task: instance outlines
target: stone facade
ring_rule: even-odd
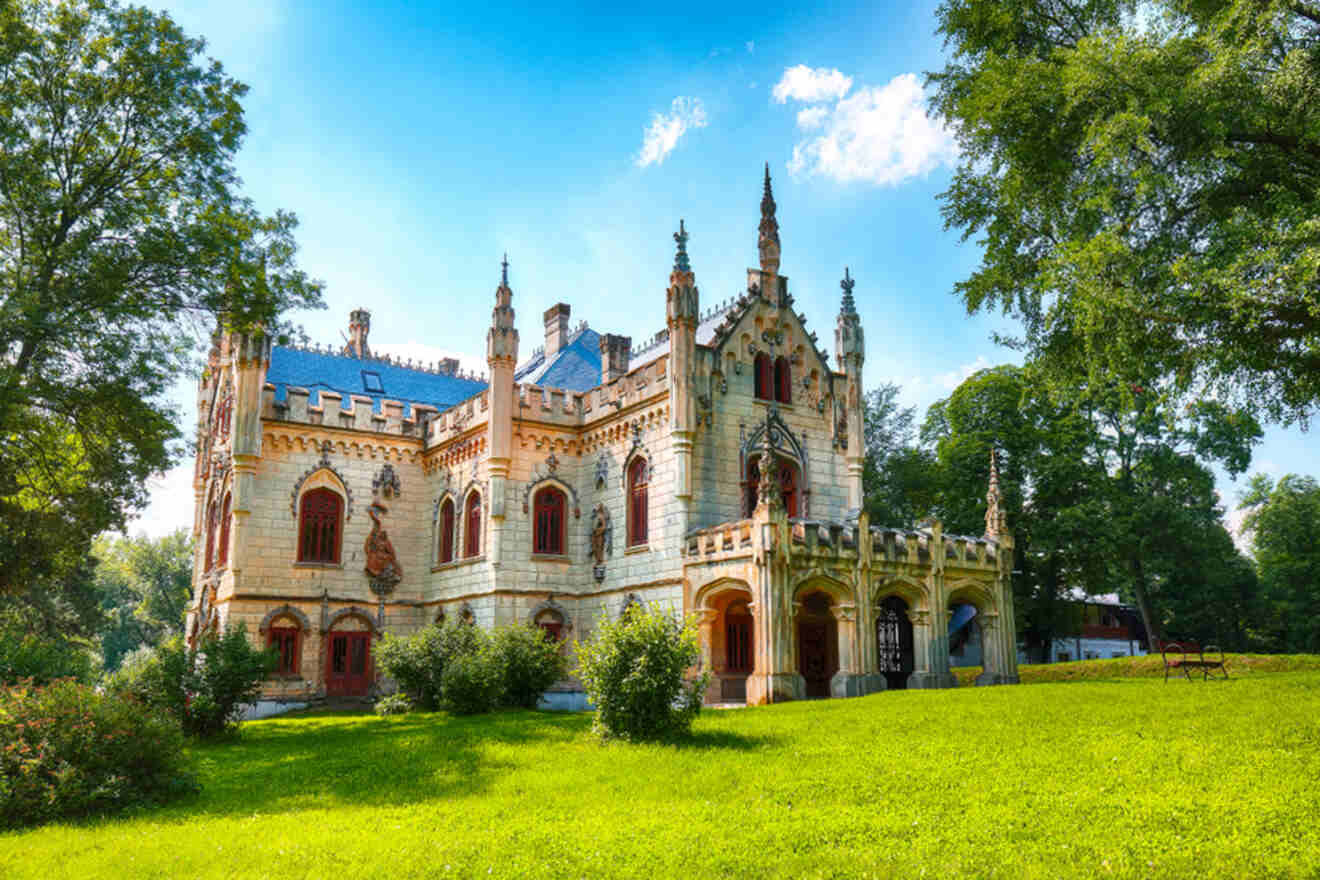
[[[861,511],[863,334],[846,271],[835,335],[835,370],[794,306],[787,278],[779,273],[780,245],[767,169],[758,246],[762,266],[749,270],[745,294],[703,311],[682,223],[665,299],[667,328],[636,350],[622,337],[568,329],[569,305],[546,311],[546,344],[522,367],[506,261],[486,341],[489,378],[463,377],[452,362],[425,367],[371,355],[368,312],[353,312],[350,342],[341,351],[274,348],[268,340],[218,335],[199,392],[195,578],[188,633],[242,621],[254,638],[282,645],[285,668],[266,685],[266,698],[295,700],[372,690],[370,645],[382,632],[410,633],[448,614],[485,626],[538,622],[563,638],[588,638],[595,621],[637,602],[699,617],[704,664],[714,672],[709,700],[761,703],[815,696],[851,696],[897,686],[951,687],[946,629],[952,602],[975,605],[986,658],[984,683],[1016,682],[1015,634],[1008,578],[1013,551],[992,484],[985,536],[947,536],[937,521],[914,533],[871,524]],[[390,397],[391,385],[410,390],[408,399]]]

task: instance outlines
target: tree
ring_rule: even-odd
[[[896,384],[887,383],[867,392],[864,397],[863,439],[865,450],[863,468],[864,504],[872,523],[889,526],[912,527],[931,510],[934,491],[934,457],[916,444],[915,407],[900,407],[896,399],[900,389]]]
[[[1316,537],[1320,532],[1320,484],[1312,477],[1289,474],[1272,484],[1268,477],[1259,474],[1251,480],[1241,502],[1248,509],[1243,524],[1250,537],[1258,566],[1264,600],[1269,606],[1271,638],[1277,651],[1320,653],[1320,544]]]
[[[955,131],[964,158],[942,200],[946,224],[985,245],[981,265],[955,289],[970,311],[999,308],[1024,320],[1023,344],[1062,389],[1084,376],[1092,386],[1108,381],[1157,387],[1166,404],[1197,398],[1207,389],[1263,408],[1272,418],[1305,419],[1320,399],[1320,229],[1317,219],[1320,167],[1320,7],[1305,0],[1214,0],[1200,3],[1120,0],[944,0],[937,17],[951,57],[932,77],[934,107]]]
[[[977,373],[929,411],[922,438],[935,446],[940,475],[936,509],[950,531],[979,534],[983,529],[989,448],[999,451],[1003,506],[1015,536],[1014,587],[1021,631],[1031,649],[1048,643],[1060,628],[1071,624],[1065,593],[1074,587],[1092,593],[1119,592],[1136,603],[1150,637],[1158,639],[1174,611],[1207,603],[1209,549],[1222,547],[1221,514],[1207,462],[1219,462],[1232,474],[1242,473],[1262,432],[1252,416],[1211,401],[1189,406],[1173,422],[1145,387],[1076,384],[1062,400],[1035,367],[999,367]],[[1215,582],[1216,588],[1251,591],[1249,585]],[[1213,557],[1227,564],[1228,554]]]
[[[239,193],[233,160],[245,132],[240,100],[247,89],[204,55],[204,41],[186,36],[167,15],[106,0],[20,0],[0,6],[0,593],[20,594],[33,602],[76,589],[87,573],[91,536],[124,526],[127,514],[145,502],[145,478],[169,466],[179,451],[178,415],[162,400],[169,383],[191,367],[196,332],[218,320],[226,328],[248,332],[285,333],[281,317],[288,309],[320,305],[320,287],[296,267],[293,215],[263,216]]]
[[[95,541],[93,553],[96,559],[95,581],[108,622],[98,633],[105,670],[114,670],[123,656],[142,645],[155,646],[171,636],[183,636],[184,613],[191,596],[193,541],[186,530],[180,529],[159,539],[102,536]]]

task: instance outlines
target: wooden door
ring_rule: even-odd
[[[835,670],[831,668],[829,626],[825,621],[805,620],[798,624],[799,670],[806,683],[806,697],[811,698],[830,697],[830,680]]]
[[[370,688],[370,634],[366,632],[337,632],[330,635],[328,648],[329,654],[327,666],[327,696],[367,696]]]

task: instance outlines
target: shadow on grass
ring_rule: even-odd
[[[761,735],[749,735],[727,730],[706,730],[694,730],[690,735],[662,740],[660,744],[683,750],[718,750],[749,751],[762,750],[775,746],[778,742],[778,738]]]
[[[437,713],[380,718],[373,715],[340,713],[290,719],[277,718],[244,725],[238,739],[194,746],[202,789],[201,794],[166,810],[179,815],[218,815],[284,812],[341,805],[404,805],[439,799],[469,797],[484,792],[495,778],[519,770],[513,761],[492,759],[487,750],[492,745],[527,745],[535,754],[581,738],[589,728],[590,717],[521,711],[464,718]]]

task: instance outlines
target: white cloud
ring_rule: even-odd
[[[773,96],[781,104],[790,99],[810,103],[840,99],[846,94],[853,82],[853,78],[842,73],[836,69],[812,68],[802,64],[786,69],[780,80],[773,88]]]
[[[755,49],[755,42],[750,40],[745,42],[745,46],[746,50],[749,54],[754,53]]]
[[[795,145],[788,169],[792,174],[822,175],[843,183],[862,181],[881,185],[896,184],[913,177],[923,176],[941,165],[953,164],[957,156],[956,144],[943,122],[926,115],[924,91],[916,74],[904,73],[880,87],[864,87],[848,97],[838,101],[821,121],[824,133]]]
[[[642,167],[663,162],[664,158],[675,148],[680,138],[689,130],[703,128],[707,125],[707,118],[701,99],[680,96],[673,99],[669,114],[654,113],[650,126],[645,131],[642,149],[636,160],[637,167]]]
[[[830,110],[824,106],[812,106],[799,111],[796,118],[798,128],[807,131],[819,128],[823,123]]]

